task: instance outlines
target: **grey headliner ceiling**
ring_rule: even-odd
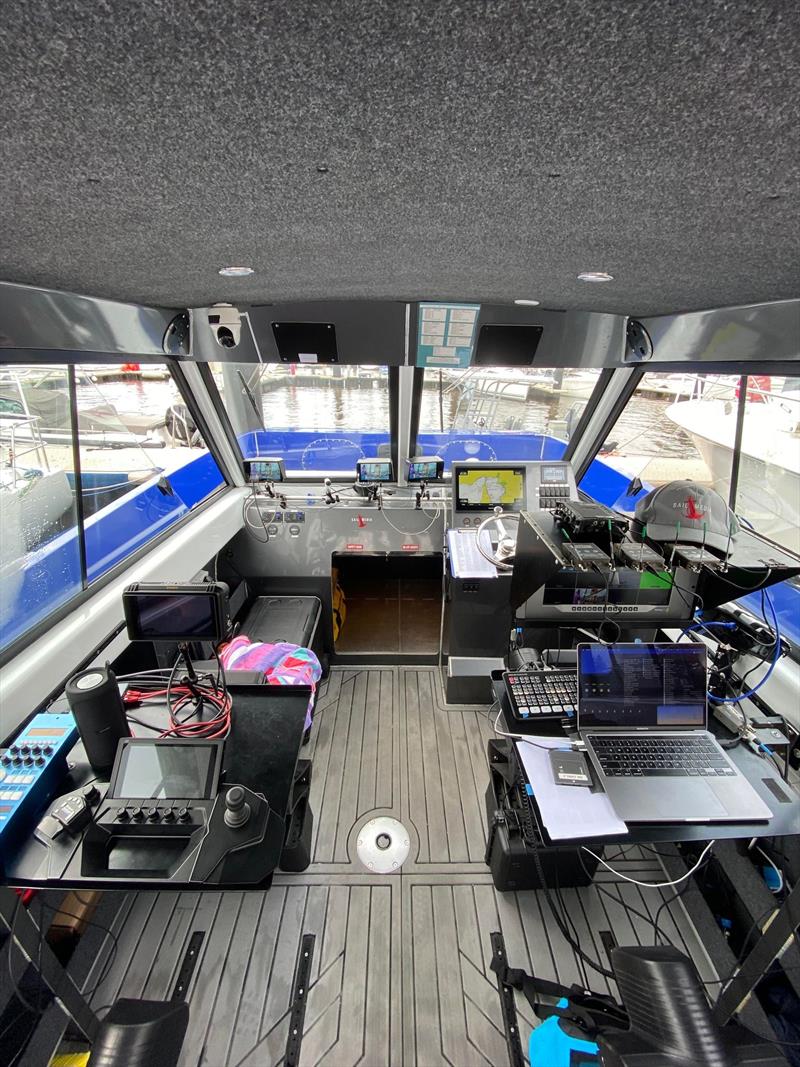
[[[145,303],[198,306],[221,300],[255,304],[275,299],[436,298],[499,300],[534,296],[550,307],[580,307],[641,315],[799,296],[800,15],[790,2],[599,0],[327,3],[159,0],[93,3],[77,0],[5,0],[0,28],[0,278]],[[255,277],[235,281],[218,278],[217,268],[230,263],[255,266]],[[583,269],[611,271],[616,281],[603,286],[580,284],[574,276]]]

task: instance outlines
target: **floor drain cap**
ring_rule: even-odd
[[[387,816],[382,816],[370,820],[359,831],[357,842],[357,850],[358,858],[369,871],[377,873],[391,873],[400,868],[407,858],[410,850],[410,836],[408,830],[397,820]]]

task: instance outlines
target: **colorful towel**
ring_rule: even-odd
[[[263,642],[253,642],[245,635],[240,634],[220,648],[219,657],[224,669],[258,670],[264,673],[266,683],[276,685],[309,685],[312,689],[305,722],[306,730],[311,724],[316,684],[322,675],[322,669],[317,657],[310,649],[284,642],[274,644]]]

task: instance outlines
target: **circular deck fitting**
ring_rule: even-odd
[[[381,816],[370,820],[359,831],[357,842],[357,854],[360,861],[369,871],[377,873],[391,873],[400,868],[407,858],[410,850],[410,836],[408,830],[397,820],[387,816]]]

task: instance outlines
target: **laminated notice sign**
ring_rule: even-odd
[[[470,366],[474,349],[475,334],[480,305],[437,303],[420,303],[419,308],[417,357],[416,364],[421,367],[464,368]]]

